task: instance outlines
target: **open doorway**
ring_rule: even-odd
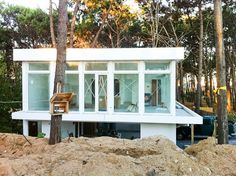
[[[38,122],[36,121],[30,121],[28,122],[29,128],[29,136],[34,136],[35,138],[38,134]]]

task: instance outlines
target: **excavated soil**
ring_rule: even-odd
[[[106,137],[90,138],[83,138],[85,137],[67,139],[60,143],[55,145],[48,145],[48,140],[40,138],[27,137],[28,141],[22,136],[14,134],[0,134],[0,176],[35,176],[39,175],[50,176],[101,176],[139,176],[143,175],[148,176],[189,176],[228,175],[226,176],[236,175],[236,147],[232,145],[216,145],[215,138],[209,138],[194,145],[189,147],[183,151],[166,138],[159,136],[136,140],[129,140]]]

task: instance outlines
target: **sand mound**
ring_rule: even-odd
[[[175,146],[171,141],[163,137],[159,136],[136,140],[117,139],[108,137],[90,138],[70,138],[71,140],[64,140],[62,143],[51,146],[47,145],[47,139],[40,139],[31,137],[27,137],[28,141],[23,136],[12,134],[0,134],[0,176],[11,175],[43,175],[68,176],[72,175],[91,176],[131,175],[133,176],[144,175],[149,176],[162,175],[166,175],[170,176],[179,175],[193,176],[198,175],[202,176],[209,175],[235,175],[235,170],[236,150],[234,146],[229,145],[221,146],[214,144],[212,139],[205,140],[197,145],[190,147],[184,151]],[[220,161],[224,161],[219,168],[218,164]],[[223,146],[224,151],[220,150]]]
[[[236,161],[236,146],[230,145],[217,145],[216,143],[216,139],[211,137],[206,140],[201,141],[197,144],[191,146],[186,149],[185,148],[185,152],[191,155],[195,156],[200,164],[207,165],[210,169],[214,175],[236,175],[236,169],[235,171]]]

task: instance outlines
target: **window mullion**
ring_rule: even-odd
[[[99,78],[98,74],[95,74],[95,112],[98,112],[99,110],[99,92],[98,88],[99,90],[99,84],[98,86],[99,82],[98,84]]]
[[[107,109],[109,114],[112,114],[114,111],[114,73],[113,75],[114,69],[114,64],[113,62],[109,62],[108,65],[108,69],[107,82],[108,80],[107,85]],[[109,84],[109,88],[108,86]]]
[[[82,61],[79,65],[79,108],[80,112],[82,112],[83,114],[84,110],[84,89],[85,85],[84,78],[84,64]]]
[[[145,66],[144,62],[140,62],[139,65],[139,107],[138,105],[139,109],[139,113],[142,114],[144,113],[144,89],[145,82],[144,81],[144,74]]]

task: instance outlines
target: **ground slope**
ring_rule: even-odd
[[[235,146],[229,145],[216,145],[214,139],[210,138],[196,145],[191,146],[184,151],[175,146],[171,141],[163,137],[154,137],[137,140],[129,140],[106,137],[92,138],[74,138],[64,140],[62,143],[51,146],[47,144],[47,139],[43,139],[28,137],[29,143],[23,136],[12,134],[0,134],[0,176],[22,175],[27,176],[39,175],[62,176],[78,175],[85,176],[99,176],[124,175],[137,176],[142,175],[153,176],[157,175],[159,176],[166,175],[170,176],[183,175],[189,176],[194,175],[202,176],[209,175],[236,175],[235,166],[236,168],[236,150]]]

